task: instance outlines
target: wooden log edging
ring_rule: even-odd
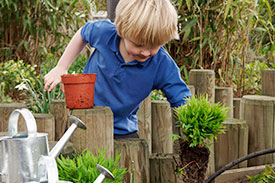
[[[275,147],[275,141],[274,137],[275,130],[274,125],[275,127],[275,106],[274,108],[275,101],[275,97],[264,96],[254,95],[247,95],[242,98],[241,102],[240,113],[241,119],[244,119],[247,123],[249,127],[248,153],[252,153],[258,151],[268,149]],[[255,166],[267,164],[270,164],[274,162],[275,156],[271,154],[255,158],[248,161],[248,166]]]
[[[262,74],[262,91],[263,95],[275,97],[275,69],[263,69]]]
[[[0,132],[7,132],[8,130],[8,126],[10,114],[16,109],[19,109],[26,108],[26,105],[21,103],[0,103]],[[19,121],[21,117],[21,119],[22,121],[21,114],[19,117]],[[21,128],[18,128],[18,131],[21,131]],[[20,125],[22,124],[20,123],[22,122],[18,123]]]
[[[227,114],[228,118],[233,118],[233,89],[230,87],[215,87],[215,103],[221,102],[219,103],[221,103],[227,107],[229,107],[230,108]]]
[[[115,154],[120,154],[119,165],[120,163],[120,168],[127,168],[128,172],[127,173],[124,177],[124,182],[130,183],[133,182],[133,178],[135,183],[148,183],[150,182],[149,161],[149,151],[147,142],[143,139],[117,139],[119,140],[114,140],[114,150]]]
[[[190,88],[191,96],[195,96],[195,87],[192,85],[188,85],[189,90]]]
[[[55,139],[55,123],[54,116],[51,114],[40,113],[36,113],[35,115],[34,113],[34,117],[36,121],[37,127],[37,132],[46,133],[48,134],[48,141],[54,141]]]
[[[173,153],[173,142],[171,137],[169,136],[173,134],[173,122],[170,104],[169,103],[168,101],[152,101],[152,153]]]
[[[114,139],[113,134],[113,114],[110,108],[101,106],[96,106],[90,109],[75,109],[71,111],[72,115],[78,118],[83,121],[87,128],[86,130],[80,129],[76,129],[71,138],[71,142],[73,143],[77,153],[79,153],[86,149],[90,150],[94,155],[98,155],[98,149],[102,150],[100,151],[106,150],[106,158],[110,158],[113,157],[114,147],[113,143]]]
[[[179,182],[178,179],[178,177],[176,171],[176,164],[175,160],[180,158],[178,156],[178,155],[170,153],[152,153],[152,155],[150,157],[150,183],[175,183]]]
[[[215,99],[215,72],[212,70],[207,70],[195,69],[191,69],[189,75],[189,83],[195,87],[195,95],[197,96],[202,95],[200,96],[205,96],[207,95],[209,100],[212,103],[214,103]]]
[[[139,109],[137,113],[138,125],[138,127],[139,131],[137,132],[139,136],[139,138],[144,139],[145,139],[149,147],[149,152],[151,155],[152,149],[152,137],[151,133],[152,133],[151,108],[151,96],[149,95],[141,104]]]
[[[65,133],[67,122],[68,117],[69,113],[69,109],[66,108],[66,105],[65,100],[52,100],[50,104],[50,113],[54,116],[55,122],[55,139],[56,141],[60,140],[60,139],[63,135]]]
[[[248,127],[247,123],[243,120],[237,119],[230,119],[223,122],[223,126],[225,127],[225,133],[221,134],[218,135],[217,140],[215,143],[215,169],[218,170],[225,166],[227,164],[234,160],[244,156],[247,155],[248,149]],[[247,162],[245,161],[234,167],[232,168],[247,167]]]
[[[233,118],[238,119],[240,119],[240,106],[241,98],[233,98]]]

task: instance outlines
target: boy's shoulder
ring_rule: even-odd
[[[116,30],[116,28],[115,24],[114,24],[108,19],[104,19],[102,20],[95,20],[87,22],[83,27],[83,29],[88,31],[92,31],[96,33],[100,33],[102,30],[103,32],[107,30],[112,31]]]
[[[157,56],[154,58],[158,61],[156,62],[174,62],[173,58],[172,58],[165,48],[162,46],[161,46],[158,52],[155,56]]]
[[[89,22],[92,23],[97,24],[101,24],[104,25],[102,24],[111,25],[115,25],[108,19],[102,19],[100,20],[94,20]]]
[[[96,20],[87,22],[82,28],[81,33],[83,40],[91,44],[92,42],[93,44],[100,40],[103,41],[107,41],[108,37],[112,36],[112,35],[116,34],[116,26],[110,20],[106,19],[107,20]]]

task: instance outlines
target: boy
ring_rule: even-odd
[[[50,71],[44,78],[45,90],[52,90],[56,84],[61,83],[61,75],[66,74],[72,62],[85,46],[88,43],[95,48],[84,69],[84,73],[97,73],[97,80],[95,84],[95,93],[94,106],[109,106],[114,114],[114,138],[138,138],[136,133],[138,130],[137,118],[136,114],[140,103],[150,94],[151,90],[157,89],[161,89],[166,96],[172,107],[177,107],[185,103],[184,99],[191,96],[189,89],[181,78],[179,69],[173,60],[162,46],[171,40],[178,38],[177,27],[177,14],[175,9],[169,0],[120,0],[116,9],[115,25],[108,20],[101,20],[87,23],[75,34],[55,68]]]

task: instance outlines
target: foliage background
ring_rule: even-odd
[[[248,0],[172,0],[178,11],[179,19],[180,40],[171,42],[166,46],[170,53],[180,67],[184,78],[188,83],[188,72],[192,69],[196,68],[205,69],[213,69],[216,74],[216,84],[219,86],[229,86],[233,88],[236,96],[240,97],[254,89],[246,90],[245,86],[247,86],[246,79],[248,76],[245,72],[246,65],[256,61],[264,62],[269,67],[274,67],[275,55],[275,33],[274,29],[275,21],[275,1],[261,0],[256,1]],[[257,87],[256,91],[260,90]]]

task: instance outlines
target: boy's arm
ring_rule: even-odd
[[[61,82],[61,75],[66,74],[70,66],[75,59],[78,55],[83,49],[87,43],[82,40],[81,33],[81,29],[79,29],[73,37],[69,44],[65,50],[65,51],[58,62],[57,66],[51,70],[48,74],[45,75],[44,80],[44,91],[46,91],[49,87],[49,91],[51,91],[57,84]]]

